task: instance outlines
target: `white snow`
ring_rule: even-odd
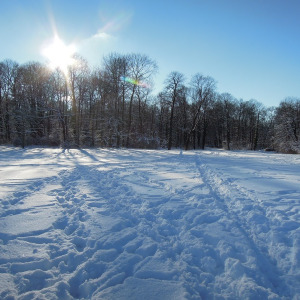
[[[23,150],[11,147],[0,147],[0,299],[224,299],[300,299],[300,156],[241,151],[233,152],[213,150],[183,152],[178,150],[168,151],[112,149],[73,150],[33,148]]]

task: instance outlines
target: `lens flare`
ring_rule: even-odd
[[[130,23],[132,19],[133,13],[128,11],[128,12],[123,11],[117,14],[112,17],[108,17],[107,15],[101,14],[100,15],[101,22],[104,24],[100,30],[98,31],[103,32],[105,32],[110,33],[119,31],[125,27]]]
[[[149,88],[149,85],[145,83],[135,79],[129,77],[121,76],[120,79],[125,82],[128,82],[132,84],[146,88]]]

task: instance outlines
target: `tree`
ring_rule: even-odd
[[[168,131],[168,149],[169,151],[172,147],[173,139],[173,129],[174,113],[175,105],[179,99],[186,92],[186,88],[184,84],[185,80],[184,75],[181,73],[174,71],[168,75],[168,76],[165,82],[165,86],[163,94],[164,94],[163,98],[167,99],[170,106],[169,128]]]
[[[128,77],[128,57],[122,54],[112,53],[104,58],[104,72],[102,84],[102,114],[103,118],[101,119],[106,123],[102,123],[103,128],[106,128],[106,137],[104,138],[110,145],[114,145],[118,147],[124,142],[122,140],[125,135],[124,129],[126,112],[125,113],[126,105],[126,100],[130,86],[126,81],[121,79]]]
[[[235,117],[232,135],[233,141],[233,146],[236,148],[244,148],[251,150],[255,150],[258,148],[260,140],[260,132],[259,128],[261,127],[265,112],[264,108],[261,103],[260,103],[255,100],[243,101],[241,100],[236,102],[235,107]]]
[[[190,126],[185,143],[185,147],[186,151],[189,147],[189,144],[193,133],[194,134],[202,116],[203,127],[201,148],[204,149],[206,135],[207,121],[206,114],[209,104],[213,97],[216,84],[215,80],[212,77],[204,76],[198,73],[198,74],[194,75],[191,81],[190,86],[190,91],[192,103],[190,112],[191,114],[191,122]]]
[[[0,63],[0,143],[5,143],[11,141],[12,127],[12,104],[15,84],[15,80],[17,75],[18,65],[17,63],[11,60],[6,60]]]
[[[281,102],[276,112],[275,121],[275,130],[274,145],[276,150],[281,152],[288,153],[300,153],[300,99],[294,98],[289,98]]]
[[[83,116],[84,118],[83,112],[85,111],[85,107],[88,97],[87,91],[88,83],[88,78],[90,71],[88,64],[86,60],[77,54],[73,56],[75,63],[69,66],[68,71],[67,78],[70,95],[72,106],[71,124],[73,131],[73,139],[75,147],[80,147],[81,141],[80,139],[82,126],[84,121]]]
[[[223,105],[225,122],[224,123],[224,145],[226,149],[230,150],[231,148],[231,144],[232,140],[231,139],[233,128],[233,123],[235,111],[236,106],[234,102],[236,101],[232,95],[228,93],[224,93],[220,95],[220,101],[221,99]]]
[[[18,67],[14,88],[14,116],[14,123],[19,141],[16,143],[20,143],[23,147],[27,144],[42,144],[42,139],[45,135],[46,125],[46,117],[48,101],[48,93],[50,73],[47,68],[41,64],[36,62],[31,62]]]
[[[68,82],[66,77],[60,69],[56,69],[51,75],[50,80],[50,87],[49,96],[51,100],[50,104],[49,127],[49,144],[55,145],[60,145],[64,147],[70,145],[70,135],[69,131],[70,113],[69,107],[70,109],[69,97]]]
[[[130,137],[132,128],[133,118],[133,100],[136,95],[138,99],[138,111],[140,116],[142,99],[143,94],[141,90],[148,89],[150,86],[151,80],[153,76],[157,70],[157,65],[155,61],[151,60],[148,56],[140,54],[130,54],[128,57],[128,74],[133,83],[131,87],[129,102],[128,120],[127,131],[127,139],[126,146],[128,147],[130,144]],[[147,96],[147,94],[144,93],[144,96]]]

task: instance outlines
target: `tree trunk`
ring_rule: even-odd
[[[129,118],[128,123],[127,138],[126,147],[129,147],[130,136],[132,124],[132,107],[134,95],[135,93],[136,85],[133,85],[133,88],[132,93],[130,98],[129,109]]]
[[[176,98],[174,94],[173,96],[171,110],[170,120],[169,127],[170,125],[169,130],[168,146],[168,150],[171,150],[172,146],[172,138],[173,126],[174,110],[175,102]]]

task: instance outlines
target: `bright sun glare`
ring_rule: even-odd
[[[52,42],[47,46],[43,49],[43,55],[48,59],[50,68],[54,69],[58,68],[66,74],[69,66],[72,65],[75,61],[73,57],[73,53],[74,54],[76,50],[74,45],[70,44],[71,45],[67,45],[57,36],[55,36]]]

